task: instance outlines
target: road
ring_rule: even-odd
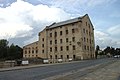
[[[74,62],[67,63],[54,65],[43,66],[34,68],[24,69],[20,70],[16,70],[8,71],[0,72],[0,80],[39,80],[47,78],[53,76],[58,75],[72,71],[74,71],[88,67],[93,66],[100,64],[111,62],[113,61],[113,59],[109,59],[107,58],[105,59],[90,60],[86,60]]]

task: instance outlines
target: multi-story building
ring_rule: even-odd
[[[39,57],[44,59],[48,59],[50,63],[54,62],[58,62],[59,59],[63,60],[61,61],[77,60],[90,59],[95,57],[95,52],[94,47],[95,49],[94,38],[94,29],[89,17],[87,13],[86,15],[85,15],[81,17],[76,18],[61,22],[57,23],[54,23],[49,26],[45,26],[47,27],[42,31],[39,34],[39,40],[37,42],[24,46],[23,50],[23,56],[24,58]],[[33,53],[33,49],[35,50],[37,47],[37,51],[34,51],[38,53]],[[29,53],[29,51],[31,47],[31,51]]]

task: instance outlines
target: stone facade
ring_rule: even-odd
[[[94,47],[95,49],[94,38],[94,29],[89,17],[88,14],[84,15],[84,16],[69,20],[57,23],[54,23],[49,26],[45,26],[47,27],[42,31],[39,34],[39,40],[37,41],[38,45],[35,44],[37,43],[34,43],[24,46],[24,51],[23,56],[24,58],[29,57],[26,52],[29,47],[38,47],[38,53],[33,53],[38,55],[36,57],[39,57],[44,59],[48,59],[50,63],[58,62],[59,60],[63,61],[76,60],[91,59],[95,57],[95,52]],[[30,54],[30,57],[32,57],[31,55],[33,54]],[[25,48],[28,47],[27,49]],[[36,56],[33,56],[34,57]]]

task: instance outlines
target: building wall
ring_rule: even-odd
[[[48,54],[47,50],[48,52],[47,47],[47,32],[45,28],[44,30],[39,33],[39,53],[40,57],[45,59],[45,57],[46,59],[48,55],[47,52]]]
[[[94,42],[94,29],[92,24],[88,16],[89,15],[86,15],[82,17],[81,20],[79,20],[75,22],[67,24],[61,26],[51,27],[47,26],[44,30],[39,33],[39,39],[37,43],[39,44],[37,46],[36,44],[34,43],[24,47],[26,48],[24,49],[31,47],[36,47],[36,45],[38,48],[38,53],[37,57],[39,57],[45,59],[49,59],[49,60],[51,63],[58,62],[58,59],[62,59],[64,61],[69,61],[69,59],[77,60],[80,59],[90,59],[95,57]],[[27,57],[33,57],[30,55],[36,56],[31,53],[29,54],[30,56],[27,55]],[[25,57],[25,56],[26,55],[22,56]]]
[[[33,43],[32,43],[23,47],[23,58],[32,58],[39,57],[39,53],[37,52],[39,52],[38,47],[38,41]]]

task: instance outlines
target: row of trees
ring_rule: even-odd
[[[103,50],[101,51],[99,46],[97,44],[96,49],[95,53],[97,58],[97,55],[108,55],[108,54],[112,56],[116,55],[120,55],[120,48],[115,48],[108,46]]]
[[[7,40],[3,39],[1,40],[0,41],[0,60],[7,60],[18,59],[22,58],[22,53],[23,49],[17,45],[11,44],[9,47],[8,43],[9,43]]]

